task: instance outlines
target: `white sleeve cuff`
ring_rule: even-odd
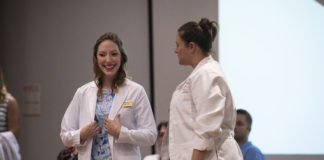
[[[213,149],[215,145],[214,140],[214,138],[204,139],[200,138],[196,138],[198,139],[195,139],[194,144],[193,142],[194,146],[193,148],[201,151],[208,151]]]
[[[126,127],[122,126],[121,127],[120,133],[118,139],[116,137],[115,142],[118,143],[124,143],[129,141],[129,138],[127,132],[128,134],[128,129]]]

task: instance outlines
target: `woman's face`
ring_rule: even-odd
[[[184,41],[181,38],[179,34],[179,32],[176,37],[176,48],[174,52],[177,54],[178,58],[179,64],[184,65],[191,65],[190,62],[190,58],[188,53],[189,49],[186,45]]]
[[[96,54],[98,65],[100,69],[103,73],[104,74],[104,78],[108,78],[109,80],[113,80],[116,76],[120,67],[121,63],[121,54],[117,45],[113,41],[109,40],[104,40],[106,41],[101,42],[99,46],[98,45],[98,50]]]

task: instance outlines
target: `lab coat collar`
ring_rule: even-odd
[[[112,105],[114,107],[112,107],[108,117],[112,120],[115,119],[116,116],[122,107],[122,105],[126,98],[128,94],[127,89],[127,85],[125,84],[129,82],[128,81],[126,78],[125,81],[118,89],[118,91],[119,92],[115,93],[115,95]]]
[[[125,79],[125,82],[118,88],[118,92],[116,93],[115,94],[114,99],[112,105],[112,107],[108,116],[111,120],[115,119],[115,118],[119,111],[122,107],[122,105],[125,100],[128,93],[127,91],[127,87],[126,83],[128,83],[128,79]],[[90,94],[88,104],[90,106],[92,106],[90,110],[91,119],[94,120],[96,105],[97,99],[97,95],[98,89],[95,83],[93,83],[92,85],[91,83],[91,88],[94,88],[89,91],[91,92]]]
[[[206,57],[201,60],[194,69],[190,75],[196,74],[194,73],[197,72],[199,69],[200,68],[205,64],[210,63],[208,62],[214,61],[214,60],[211,55],[210,55]]]
[[[91,88],[93,88],[88,91],[90,92],[89,95],[88,106],[91,106],[90,112],[91,118],[90,116],[91,120],[94,120],[96,106],[97,100],[97,95],[98,89],[95,83],[95,82],[91,84]]]

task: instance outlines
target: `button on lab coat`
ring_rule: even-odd
[[[206,160],[239,160],[243,159],[240,149],[233,137],[235,124],[236,112],[235,108],[233,105],[231,93],[218,63],[210,56],[209,56],[201,60],[186,80],[179,84],[173,94],[170,104],[170,115],[169,126],[167,135],[164,139],[162,150],[162,159],[168,159],[167,155],[172,160],[190,160],[194,149],[200,150],[202,151],[207,150],[205,157]]]
[[[125,159],[140,160],[141,158],[139,146],[150,146],[154,144],[157,137],[157,134],[155,122],[149,101],[143,87],[133,81],[126,79],[124,83],[118,88],[118,92],[115,95],[109,115],[109,119],[114,119],[119,113],[120,115],[121,131],[118,139],[108,133],[109,144],[112,152],[112,159]],[[92,142],[92,138],[87,140],[82,144],[80,144],[80,131],[82,127],[94,121],[95,112],[98,88],[94,82],[90,82],[79,88],[76,92],[64,115],[61,125],[61,131],[60,136],[65,146],[76,146],[78,150],[78,158],[81,160],[89,160],[91,156]],[[127,107],[122,105],[127,101]]]

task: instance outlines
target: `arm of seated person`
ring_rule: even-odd
[[[18,104],[15,98],[13,97],[12,96],[9,100],[8,105],[8,110],[7,114],[8,120],[8,130],[12,132],[15,136],[17,138],[18,138],[19,132],[19,128],[20,128],[19,124],[20,114]]]

